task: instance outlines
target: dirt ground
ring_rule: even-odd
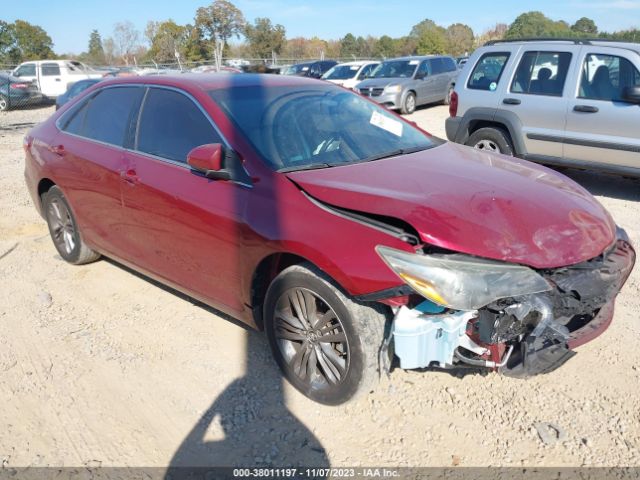
[[[557,371],[525,382],[492,374],[455,376],[447,373],[394,370],[375,393],[345,407],[324,407],[307,400],[282,381],[261,334],[253,332],[106,259],[80,268],[65,264],[56,253],[43,220],[36,214],[24,185],[22,138],[28,126],[46,118],[54,109],[47,107],[3,113],[0,117],[0,462],[3,467],[34,466],[166,466],[170,464],[385,466],[640,466],[640,267],[636,269],[618,299],[614,323],[600,338],[578,349],[578,355]],[[572,171],[567,174],[594,193],[640,246],[640,181],[599,174]],[[411,118],[436,135],[444,135],[445,106],[420,109]],[[551,422],[562,432],[556,442],[543,443],[537,429]]]

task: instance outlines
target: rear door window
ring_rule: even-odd
[[[205,115],[192,100],[182,93],[172,90],[156,88],[151,88],[144,101],[137,134],[137,150],[145,153],[179,162],[186,163],[187,154],[194,148],[205,144],[216,143],[223,143],[221,138]]]
[[[456,62],[452,59],[454,58],[446,57],[442,59],[445,69],[446,72],[452,72],[457,70]]]
[[[41,70],[42,76],[59,76],[61,75],[60,68],[59,64],[55,63],[43,63],[41,67]]]
[[[585,58],[582,69],[579,94],[579,98],[608,101],[622,101],[623,92],[626,87],[640,85],[640,74],[631,62],[623,57],[613,55],[599,54],[588,54]]]
[[[494,91],[496,90],[505,67],[510,55],[508,52],[493,52],[482,55],[474,67],[467,84],[467,88],[478,90]]]
[[[511,85],[511,93],[520,93],[553,96],[562,96],[563,91],[572,56],[571,52],[527,51],[523,55]]]
[[[444,66],[442,59],[443,58],[436,58],[431,60],[430,59],[431,65],[431,71],[432,75],[436,75],[444,72],[445,71]]]
[[[122,147],[134,113],[142,97],[143,89],[139,87],[116,87],[102,90],[73,109],[69,114],[69,119],[64,121],[61,130],[94,140]]]

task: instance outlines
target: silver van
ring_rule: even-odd
[[[476,50],[461,72],[450,103],[450,117],[446,122],[446,132],[449,140],[475,147],[512,155],[541,163],[607,171],[632,176],[640,176],[640,44],[580,39],[492,41]]]
[[[412,114],[415,110],[416,106],[430,103],[439,102],[449,103],[449,99],[459,71],[453,58],[446,56],[413,56],[392,59],[384,61],[370,74],[369,78],[356,85],[355,90],[361,94],[370,98],[392,109],[400,110],[404,114]]]

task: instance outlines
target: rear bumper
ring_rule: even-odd
[[[457,140],[458,136],[458,132],[462,121],[462,117],[448,117],[445,121],[445,128],[447,139],[452,142],[461,143]]]

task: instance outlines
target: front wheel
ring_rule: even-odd
[[[402,101],[401,112],[403,114],[411,114],[415,111],[416,107],[416,97],[414,93],[410,92],[406,94],[403,103]]]
[[[386,315],[383,309],[357,303],[345,296],[328,277],[309,263],[287,268],[274,279],[267,292],[264,309],[265,329],[273,355],[284,375],[293,386],[312,400],[329,405],[338,405],[372,390],[379,379],[378,359],[384,336]]]

